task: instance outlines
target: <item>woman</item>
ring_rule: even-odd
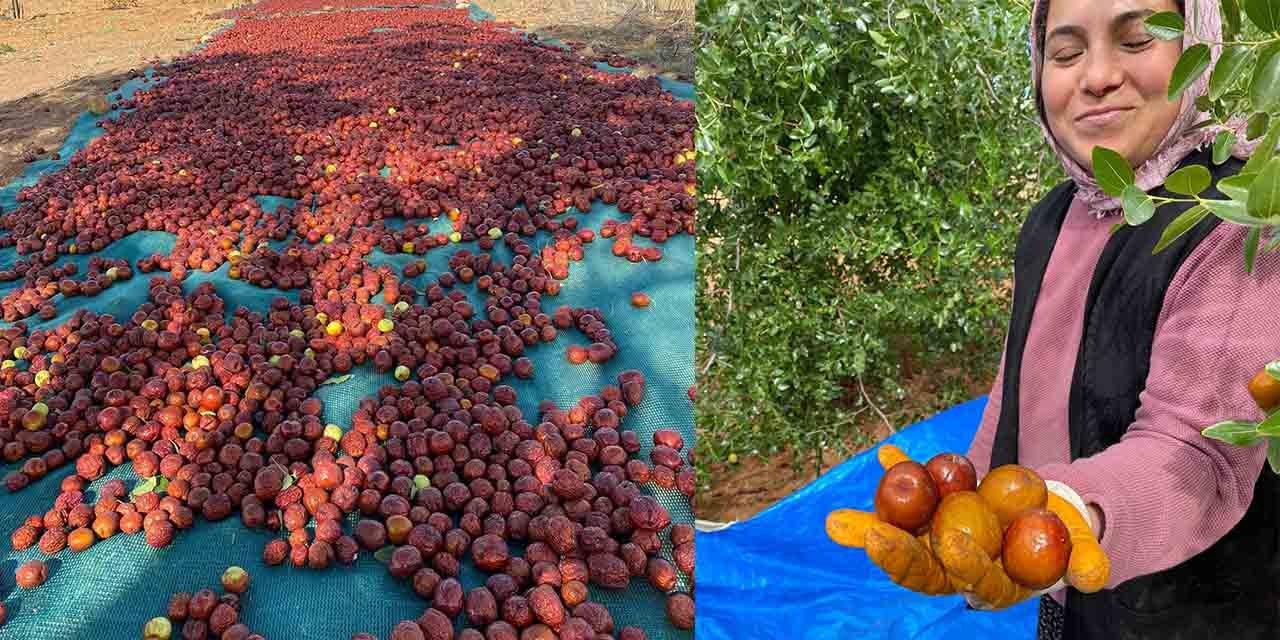
[[[1091,149],[1100,145],[1117,151],[1135,168],[1140,188],[1156,193],[1169,173],[1192,162],[1209,166],[1216,180],[1240,170],[1240,159],[1214,166],[1205,147],[1219,129],[1191,127],[1206,116],[1193,106],[1207,85],[1207,72],[1176,102],[1167,100],[1168,79],[1184,46],[1210,42],[1216,60],[1221,32],[1218,0],[1118,0],[1038,0],[1033,10],[1031,40],[1033,78],[1044,135],[1072,179],[1037,204],[1021,230],[1015,262],[1014,302],[1001,367],[969,456],[980,472],[1014,461],[1037,471],[1059,493],[1082,506],[1112,565],[1106,589],[1087,595],[1066,587],[1041,598],[1038,638],[1280,638],[1280,583],[1277,579],[1276,476],[1265,468],[1266,446],[1238,447],[1202,437],[1200,429],[1221,420],[1261,418],[1244,384],[1268,361],[1280,356],[1280,315],[1262,311],[1259,304],[1280,299],[1280,262],[1274,254],[1260,255],[1253,274],[1243,272],[1244,229],[1209,217],[1159,255],[1151,251],[1163,228],[1187,207],[1167,204],[1146,224],[1109,231],[1121,218],[1118,202],[1101,192],[1091,174]],[[1145,30],[1144,17],[1158,11],[1177,11],[1186,16],[1187,32],[1182,42],[1155,39]],[[1247,157],[1251,146],[1242,143],[1234,155]]]

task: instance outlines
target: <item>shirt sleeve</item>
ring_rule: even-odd
[[[1149,374],[1134,421],[1120,441],[1093,456],[1037,469],[1042,477],[1064,482],[1102,510],[1105,524],[1101,544],[1111,561],[1109,589],[1132,578],[1171,568],[1208,548],[1238,524],[1247,509],[1266,456],[1265,443],[1243,448],[1204,437],[1200,430],[1221,420],[1259,420],[1263,417],[1247,390],[1247,383],[1267,362],[1280,357],[1280,315],[1268,310],[1280,296],[1280,254],[1259,254],[1253,274],[1244,273],[1243,250],[1246,229],[1223,222],[1187,257],[1168,289],[1154,337]]]

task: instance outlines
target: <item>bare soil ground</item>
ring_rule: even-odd
[[[9,17],[10,1],[0,7],[7,19],[0,19],[0,113],[0,185],[8,182],[23,171],[22,153],[28,148],[44,147],[51,152],[57,150],[79,113],[85,110],[91,98],[100,97],[121,84],[131,69],[140,69],[156,61],[165,61],[188,52],[206,35],[230,22],[217,15],[236,4],[236,0],[21,0],[23,18],[15,20]]]
[[[597,52],[617,53],[634,58],[656,73],[663,73],[687,82],[693,82],[695,64],[694,47],[695,0],[475,0],[476,4],[500,20],[510,22],[541,37],[552,37],[569,43],[578,42],[588,44]]]

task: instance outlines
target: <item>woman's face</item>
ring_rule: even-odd
[[[1169,101],[1167,97],[1169,78],[1181,52],[1181,40],[1167,41],[1154,38],[1144,29],[1144,18],[1154,12],[1178,10],[1173,0],[1050,0],[1045,32],[1041,86],[1042,95],[1050,132],[1075,160],[1091,170],[1092,148],[1100,145],[1117,151],[1136,168],[1152,155],[1178,116],[1181,100]]]

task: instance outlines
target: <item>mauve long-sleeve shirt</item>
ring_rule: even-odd
[[[1026,342],[1019,392],[1019,463],[1073,488],[1086,503],[1096,503],[1105,516],[1101,544],[1112,562],[1108,589],[1130,579],[1170,568],[1210,547],[1244,517],[1266,457],[1265,443],[1241,448],[1204,437],[1200,429],[1225,419],[1260,420],[1263,416],[1247,392],[1247,382],[1268,362],[1280,357],[1280,315],[1273,306],[1280,297],[1280,255],[1259,251],[1252,275],[1244,271],[1243,244],[1247,229],[1223,222],[1194,249],[1171,281],[1156,327],[1148,377],[1134,421],[1120,441],[1091,457],[1070,461],[1068,418],[1069,393],[1084,322],[1083,309],[1094,268],[1117,218],[1097,219],[1079,199],[1071,204],[1045,274]],[[981,478],[987,472],[1001,405],[1004,357],[969,454]],[[1058,590],[1053,597],[1063,603],[1066,592]]]

